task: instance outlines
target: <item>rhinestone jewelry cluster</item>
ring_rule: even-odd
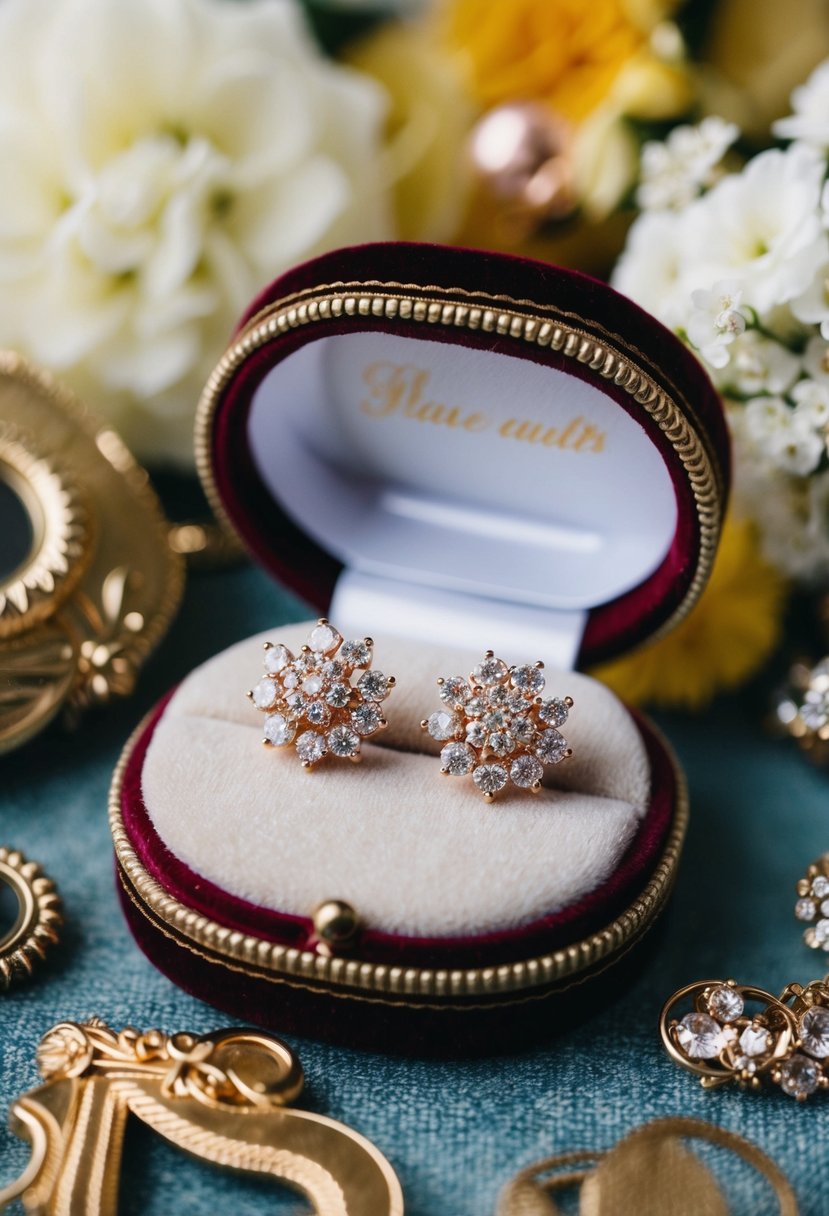
[[[759,1089],[764,1082],[778,1086],[785,1094],[803,1101],[818,1090],[829,1090],[829,988],[820,980],[804,988],[792,984],[777,998],[759,989],[742,987],[732,981],[693,985],[668,1002],[666,1009],[683,996],[694,995],[694,1010],[666,1023],[663,1010],[663,1037],[673,1058],[701,1076],[702,1085],[709,1088],[733,1081],[744,1088]],[[746,1010],[749,1002],[760,1007],[753,1015]]]
[[[794,913],[798,920],[807,924],[803,934],[805,944],[814,949],[822,949],[829,954],[829,853],[808,867],[806,875],[797,884],[798,899],[795,904]]]
[[[372,668],[373,639],[345,640],[324,617],[311,630],[307,643],[296,658],[285,645],[265,643],[264,675],[248,694],[255,707],[266,714],[264,722],[264,744],[282,748],[293,744],[304,768],[309,770],[328,755],[355,762],[361,760],[361,742],[387,726],[380,706],[394,686],[395,680]]]
[[[435,739],[444,743],[440,756],[442,773],[452,776],[470,775],[487,802],[491,802],[508,784],[535,792],[540,790],[545,765],[558,763],[573,754],[557,727],[563,726],[573,705],[572,698],[543,697],[545,682],[542,663],[509,667],[489,650],[467,678],[458,675],[438,679],[439,695],[444,706],[420,724]]]

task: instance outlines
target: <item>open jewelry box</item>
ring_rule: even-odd
[[[492,1051],[562,1027],[580,1006],[620,987],[671,890],[687,816],[682,777],[664,739],[599,683],[572,670],[634,647],[677,624],[695,603],[711,570],[727,495],[729,443],[717,395],[695,358],[661,325],[607,287],[570,271],[495,254],[389,243],[337,251],[287,273],[255,301],[208,384],[200,408],[197,441],[201,475],[213,502],[260,562],[350,636],[375,638],[375,665],[396,676],[397,688],[385,706],[390,728],[366,743],[360,767],[329,759],[309,776],[291,749],[262,749],[262,717],[242,696],[262,675],[262,637],[244,640],[191,673],[129,741],[112,786],[111,817],[124,908],[138,942],[159,968],[192,993],[241,1017],[279,1029],[395,1051]],[[420,721],[439,707],[437,676],[468,673],[488,647],[512,664],[544,659],[547,693],[576,701],[565,728],[574,758],[549,770],[540,794],[513,789],[486,806],[470,779],[440,778],[439,743],[420,731]],[[349,934],[327,935],[314,910],[338,899],[354,912]],[[272,629],[266,639],[297,651],[311,627]]]

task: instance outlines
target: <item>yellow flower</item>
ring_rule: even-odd
[[[709,585],[690,616],[665,638],[634,653],[593,670],[592,674],[629,703],[696,710],[707,704],[716,693],[737,687],[757,670],[779,641],[786,584],[759,556],[752,524],[729,519],[724,529],[722,541]]]
[[[558,114],[576,124],[606,99],[622,66],[647,44],[649,32],[642,22],[663,18],[675,5],[667,3],[634,4],[626,0],[509,0],[447,0],[445,19],[448,42],[464,55],[472,93],[485,108],[507,101],[530,99],[546,101]]]
[[[438,46],[428,30],[410,24],[385,24],[345,51],[346,62],[380,82],[390,99],[386,127],[386,183],[391,185],[399,238],[413,240],[446,241],[455,236],[461,222],[467,198],[466,140],[475,117],[474,107],[464,88],[455,58]]]

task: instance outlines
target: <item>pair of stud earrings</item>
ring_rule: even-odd
[[[508,785],[538,793],[546,765],[558,764],[573,753],[558,728],[567,721],[573,698],[544,697],[543,662],[510,667],[489,650],[469,676],[442,677],[437,680],[442,707],[421,722],[421,728],[444,745],[440,754],[442,774],[470,778],[489,803]],[[346,640],[325,618],[319,619],[297,657],[285,645],[265,643],[264,675],[247,696],[265,714],[263,743],[276,748],[293,745],[303,767],[309,771],[328,756],[359,763],[362,742],[388,726],[381,706],[394,688],[396,680],[373,668],[373,639]]]

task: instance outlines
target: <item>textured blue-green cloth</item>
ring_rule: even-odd
[[[543,1049],[464,1063],[417,1062],[345,1050],[295,1039],[310,1082],[303,1103],[351,1125],[374,1141],[391,1160],[401,1179],[410,1216],[483,1216],[494,1211],[498,1191],[518,1168],[559,1150],[605,1148],[644,1119],[680,1113],[702,1117],[750,1137],[782,1165],[797,1191],[803,1216],[829,1214],[829,1096],[800,1105],[780,1094],[706,1093],[662,1053],[655,1027],[661,1003],[676,987],[698,978],[729,976],[773,990],[820,975],[823,958],[805,949],[792,914],[795,882],[810,861],[829,847],[828,782],[783,745],[766,741],[758,725],[761,707],[723,700],[699,718],[661,718],[690,776],[692,819],[679,882],[656,954],[643,977],[616,1004],[596,1009],[596,1017]],[[100,1015],[111,1024],[205,1031],[227,1023],[228,1017],[185,995],[153,969],[132,942],[116,901],[106,807],[111,773],[127,734],[157,697],[198,663],[245,634],[307,615],[306,610],[253,568],[192,578],[177,625],[146,671],[135,699],[88,718],[74,737],[52,733],[1,762],[0,839],[40,862],[59,884],[69,920],[62,945],[29,985],[0,996],[0,1071],[3,1105],[37,1083],[33,1052],[40,1034],[58,1020]],[[124,1214],[298,1213],[306,1210],[296,1198],[269,1185],[213,1170],[182,1157],[140,1128],[130,1132],[121,1202]],[[0,1186],[21,1170],[28,1151],[0,1123]],[[732,1190],[742,1212],[758,1216],[773,1205],[740,1171],[732,1172]]]

